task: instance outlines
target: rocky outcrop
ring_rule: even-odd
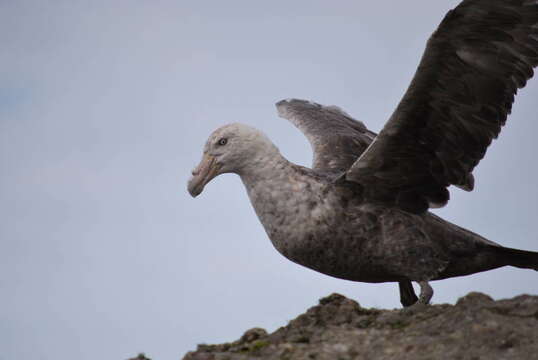
[[[320,300],[318,304],[271,334],[260,328],[248,330],[238,341],[216,345],[199,345],[197,350],[185,355],[184,360],[243,360],[250,359],[299,360],[396,359],[400,360],[443,359],[477,360],[482,359],[518,359],[525,360],[538,359],[538,296],[521,295],[512,299],[495,301],[485,294],[470,293],[453,305],[444,304],[428,306],[421,311],[414,313],[398,310],[364,309],[356,302],[341,295],[333,294]]]

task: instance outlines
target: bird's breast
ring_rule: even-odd
[[[249,194],[252,204],[274,247],[289,260],[320,272],[333,276],[343,278],[356,278],[360,267],[362,252],[366,241],[374,241],[379,232],[372,217],[366,212],[362,211],[360,205],[349,200],[341,201],[342,194],[336,191],[331,191],[318,184],[303,185],[291,182],[276,188],[268,187],[250,190]]]

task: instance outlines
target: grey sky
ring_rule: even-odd
[[[333,279],[289,262],[274,250],[252,210],[239,178],[230,174],[215,179],[195,201],[185,191],[190,170],[200,159],[202,145],[213,128],[236,120],[263,129],[290,160],[309,166],[311,150],[303,135],[290,124],[277,117],[273,104],[282,98],[297,97],[340,106],[378,132],[408,86],[427,39],[447,11],[459,1],[229,1],[22,1],[0,2],[0,166],[0,359],[125,359],[143,350],[155,359],[177,359],[198,343],[236,340],[249,327],[260,326],[272,331],[330,292],[340,292],[359,301],[363,306],[399,307],[395,284],[365,284]],[[535,226],[538,209],[536,146],[538,82],[535,78],[518,96],[508,125],[475,172],[478,188],[471,194],[453,189],[451,203],[437,214],[508,246],[538,251]],[[470,291],[483,291],[497,298],[536,292],[536,273],[506,268],[472,276],[431,283],[435,290],[434,303],[451,302]]]

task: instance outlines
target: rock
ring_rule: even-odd
[[[538,296],[521,295],[512,299],[495,301],[485,294],[470,293],[453,305],[444,304],[428,306],[424,311],[414,314],[408,314],[399,310],[363,309],[358,303],[339,294],[333,294],[320,300],[319,305],[312,307],[285,326],[270,334],[259,328],[249,330],[236,342],[217,345],[199,345],[197,350],[186,354],[183,360],[245,360],[249,359],[286,360],[296,360],[399,359],[405,360],[446,359],[477,360],[482,359],[517,359],[526,360],[538,357]]]
[[[140,353],[140,354],[137,355],[139,356],[129,359],[130,360],[151,360],[150,358],[146,357],[144,353]]]
[[[244,334],[240,339],[241,342],[251,342],[260,338],[263,337],[267,336],[267,333],[265,329],[259,328],[252,328],[254,329],[247,330]]]

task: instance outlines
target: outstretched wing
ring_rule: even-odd
[[[422,212],[431,207],[445,206],[449,198],[448,185],[455,185],[469,191],[473,189],[474,183],[472,171],[483,157],[492,140],[497,137],[509,113],[518,88],[522,88],[533,75],[533,69],[538,63],[538,0],[464,0],[461,4],[447,14],[437,30],[430,38],[417,71],[406,93],[392,116],[372,144],[345,175],[347,179],[363,184],[370,198],[393,203],[408,211]]]
[[[303,132],[311,144],[313,151],[313,169],[318,171],[334,173],[343,172],[349,169],[352,165],[370,144],[375,137],[375,133],[368,130],[363,123],[355,120],[336,106],[325,106],[305,100],[289,99],[280,101],[276,105],[279,116],[288,120]]]

